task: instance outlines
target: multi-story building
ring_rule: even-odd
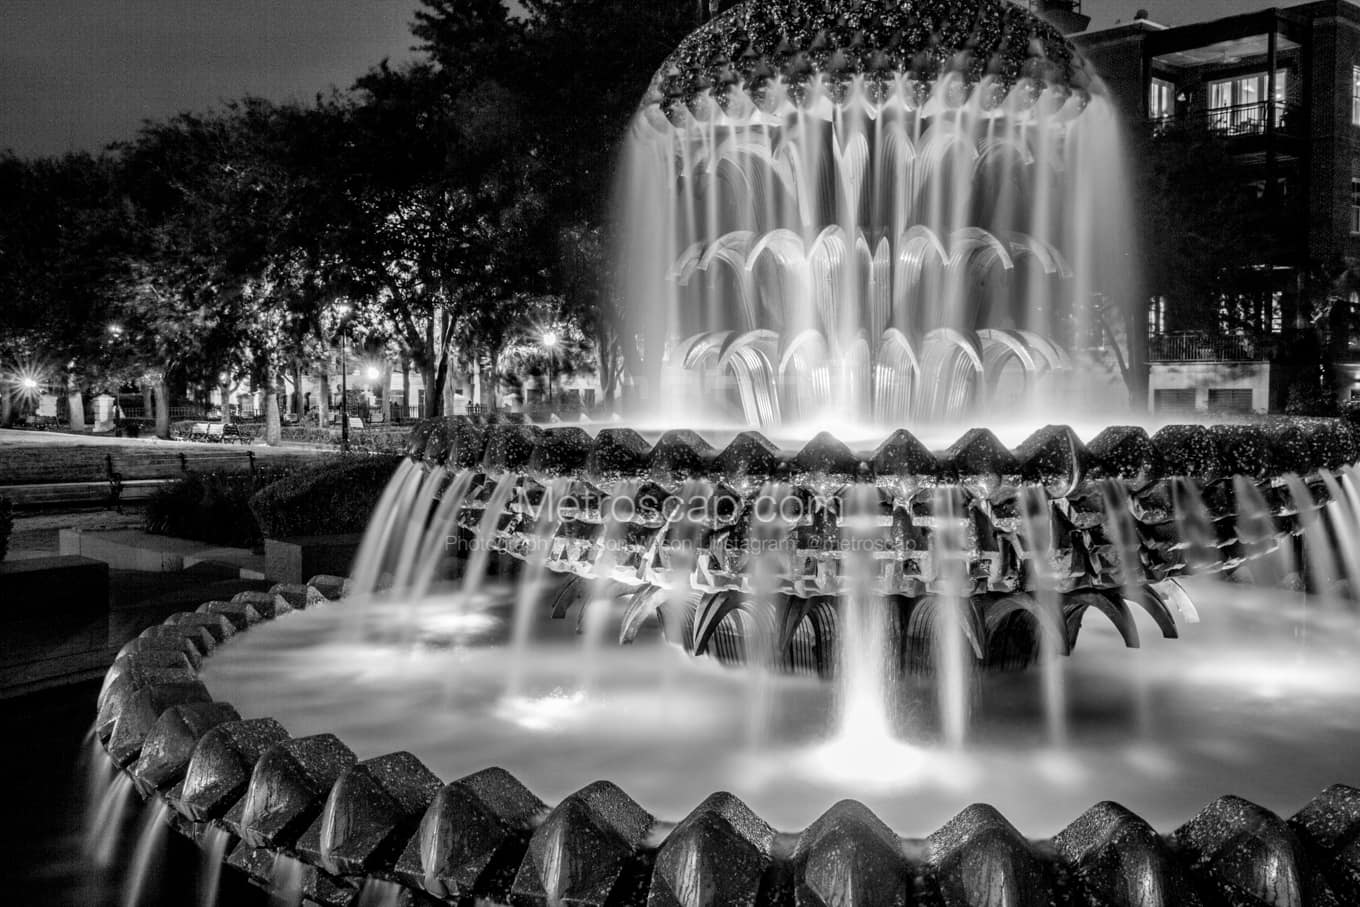
[[[1182,127],[1201,127],[1224,141],[1242,186],[1263,208],[1262,229],[1274,234],[1257,246],[1271,250],[1252,266],[1259,288],[1252,332],[1235,334],[1229,324],[1242,324],[1241,299],[1210,301],[1211,305],[1238,306],[1219,332],[1195,336],[1175,335],[1176,313],[1155,297],[1150,304],[1149,399],[1154,410],[1259,411],[1282,408],[1289,370],[1300,365],[1279,354],[1293,330],[1321,334],[1338,364],[1334,372],[1341,398],[1360,397],[1360,364],[1353,364],[1347,317],[1332,317],[1320,332],[1316,326],[1318,307],[1300,304],[1306,294],[1344,295],[1343,310],[1360,301],[1346,287],[1360,282],[1343,276],[1360,257],[1360,4],[1351,0],[1322,0],[1170,28],[1140,16],[1111,28],[1085,33],[1079,0],[1032,0],[1036,10],[1064,29],[1100,74],[1133,126],[1154,136]]]

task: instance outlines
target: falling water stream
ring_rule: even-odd
[[[303,892],[303,883],[304,865],[299,859],[278,853],[274,858],[271,873],[271,887],[275,904],[279,907],[296,907],[301,903]]]
[[[513,621],[512,652],[524,652],[528,645],[536,614],[544,597],[547,563],[551,556],[551,543],[561,525],[564,502],[571,485],[571,479],[561,478],[547,484],[536,517],[531,549],[528,553],[524,573],[517,586]],[[509,699],[515,699],[522,695],[526,669],[523,658],[512,658],[509,665],[505,695]]]
[[[481,589],[484,582],[492,550],[491,543],[498,529],[498,524],[515,489],[517,478],[513,473],[506,473],[497,480],[486,504],[483,517],[476,531],[474,545],[464,574],[462,591],[465,600],[474,598]]]
[[[938,559],[943,591],[935,598],[932,631],[935,649],[932,655],[936,676],[936,697],[944,741],[951,748],[959,750],[965,743],[970,705],[970,654],[963,613],[966,603],[962,595],[966,577],[956,574],[966,572],[967,566],[962,554],[963,519],[955,506],[955,489],[942,488],[935,493],[936,533],[931,537],[935,546],[932,556]]]
[[[221,879],[222,868],[231,839],[231,834],[226,829],[213,826],[206,831],[202,848],[201,869],[199,876],[199,907],[216,907]]]
[[[104,790],[92,821],[88,826],[87,849],[97,867],[105,869],[112,866],[117,855],[123,828],[135,797],[135,788],[130,776],[119,772]]]
[[[1046,492],[1041,486],[1027,488],[1023,509],[1032,575],[1036,586],[1034,623],[1037,629],[1040,674],[1043,693],[1045,721],[1050,745],[1058,749],[1066,745],[1068,734],[1068,716],[1064,673],[1066,640],[1055,560],[1056,554]]]
[[[148,886],[154,884],[164,860],[166,837],[170,831],[168,822],[171,807],[164,801],[158,799],[150,803],[144,811],[142,828],[138,837],[125,884],[124,907],[139,907],[148,893]]]

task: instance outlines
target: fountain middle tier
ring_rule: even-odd
[[[626,597],[620,640],[627,643],[655,615],[671,641],[727,662],[766,661],[785,670],[831,675],[837,671],[836,627],[846,598],[880,603],[903,670],[932,671],[936,638],[945,628],[967,642],[976,663],[1001,668],[1027,665],[1046,653],[1069,653],[1089,608],[1110,619],[1131,648],[1140,643],[1130,608],[1145,608],[1165,637],[1177,635],[1177,620],[1198,620],[1177,579],[1193,573],[1222,572],[1327,592],[1344,578],[1335,552],[1350,544],[1340,533],[1354,521],[1339,513],[1357,492],[1355,436],[1344,423],[1329,421],[1227,426],[1172,426],[1151,437],[1139,428],[1111,428],[1086,445],[1063,425],[1044,428],[1012,452],[986,430],[969,431],[943,455],[933,454],[903,430],[870,455],[858,455],[827,434],[794,453],[783,453],[757,434],[745,432],[720,453],[692,432],[667,432],[653,447],[629,430],[606,429],[593,439],[580,428],[552,429],[455,421],[428,423],[414,432],[408,470],[436,463],[428,477],[398,476],[409,494],[430,502],[446,480],[442,468],[457,472],[449,487],[465,497],[438,507],[442,522],[415,515],[404,533],[448,539],[443,549],[498,553],[574,579],[553,596],[556,616]],[[377,566],[411,544],[392,538],[387,549],[360,553]],[[1228,456],[1244,455],[1272,465],[1249,477]]]

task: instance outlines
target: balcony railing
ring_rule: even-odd
[[[1154,129],[1161,132],[1179,124],[1203,123],[1211,132],[1228,137],[1265,135],[1272,110],[1276,118],[1276,132],[1287,135],[1300,135],[1302,128],[1302,108],[1298,105],[1263,102],[1225,107],[1215,107],[1185,115],[1171,115],[1151,118]]]
[[[1249,336],[1234,334],[1173,333],[1150,336],[1148,340],[1148,360],[1155,362],[1240,361],[1264,361],[1267,357],[1267,352]]]

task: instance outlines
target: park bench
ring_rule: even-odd
[[[188,434],[188,440],[199,442],[219,443],[226,442],[240,442],[245,440],[235,424],[226,424],[219,422],[205,422],[194,422]]]
[[[168,483],[196,471],[249,472],[253,477],[256,469],[256,459],[253,451],[210,453],[199,451],[164,452],[157,449],[132,453],[112,453],[105,455],[110,505],[116,509],[127,499],[130,491],[141,497]]]

